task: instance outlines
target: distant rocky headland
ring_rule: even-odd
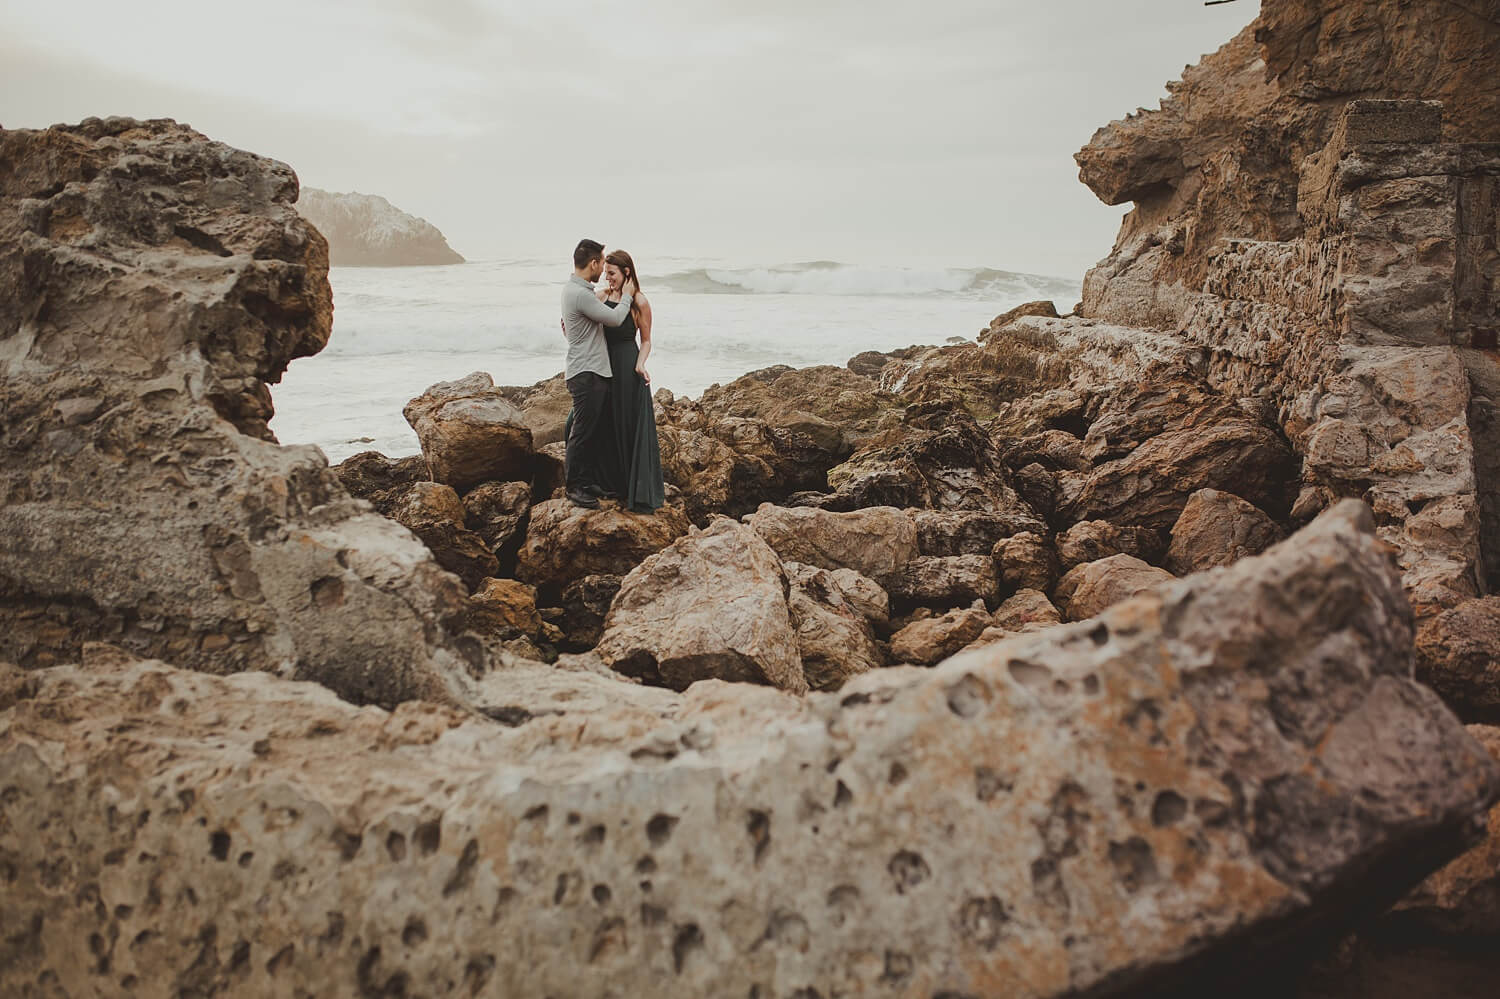
[[[464,263],[464,258],[449,246],[443,234],[432,223],[401,211],[379,196],[356,193],[336,193],[303,187],[296,208],[328,240],[331,266],[371,266],[378,267],[442,265]]]
[[[498,387],[481,371],[432,386],[404,408],[422,453],[397,460],[369,451],[331,468],[317,448],[275,443],[267,384],[329,341],[328,241],[301,215],[293,170],[164,120],[107,119],[0,136],[0,993],[47,995],[986,997],[1286,996],[1292,999],[1490,997],[1500,968],[1500,694],[1500,245],[1500,3],[1401,5],[1350,0],[1265,0],[1255,23],[1176,82],[1162,107],[1105,126],[1078,155],[1084,181],[1107,202],[1135,205],[1071,314],[1040,301],[997,317],[975,341],[857,355],[843,367],[765,368],[690,398],[655,395],[668,504],[654,516],[572,506],[561,495],[562,380]]]

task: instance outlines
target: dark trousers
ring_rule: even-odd
[[[604,477],[600,451],[603,444],[599,431],[604,417],[610,389],[610,379],[593,372],[584,371],[566,380],[572,402],[573,411],[571,428],[566,442],[565,463],[565,486],[570,491],[592,485],[604,488]]]

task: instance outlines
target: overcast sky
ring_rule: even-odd
[[[1103,207],[1079,182],[1072,156],[1101,124],[1161,99],[1165,82],[1230,38],[1258,12],[1254,0],[1204,7],[1201,0],[638,0],[626,2],[531,0],[262,0],[231,4],[202,0],[0,0],[0,126],[17,129],[110,114],[177,118],[214,138],[286,161],[308,186],[379,194],[434,223],[470,259],[567,254],[580,234],[631,247],[647,272],[652,256],[711,257],[750,264],[833,258],[858,263],[995,267],[1076,277],[1108,251],[1124,208]]]

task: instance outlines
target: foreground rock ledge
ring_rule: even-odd
[[[1385,904],[1460,850],[1500,788],[1496,765],[1430,692],[1410,681],[1411,622],[1398,580],[1361,505],[1347,503],[1269,554],[1161,587],[1091,620],[992,645],[929,670],[883,669],[855,678],[838,694],[796,698],[767,688],[705,682],[680,695],[585,672],[522,668],[494,672],[484,693],[507,728],[426,704],[356,709],[321,688],[254,673],[221,678],[134,660],[0,674],[0,866],[6,880],[0,930],[0,993],[20,994],[45,981],[74,996],[133,986],[141,993],[520,995],[919,995],[1049,996],[1141,993],[1261,966],[1287,946]]]

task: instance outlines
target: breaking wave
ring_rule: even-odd
[[[761,268],[725,269],[708,267],[688,270],[648,279],[670,291],[691,294],[867,296],[935,296],[983,299],[1027,297],[1064,299],[1079,294],[1078,282],[1055,277],[985,268],[945,268],[923,269],[865,267],[826,260]]]

